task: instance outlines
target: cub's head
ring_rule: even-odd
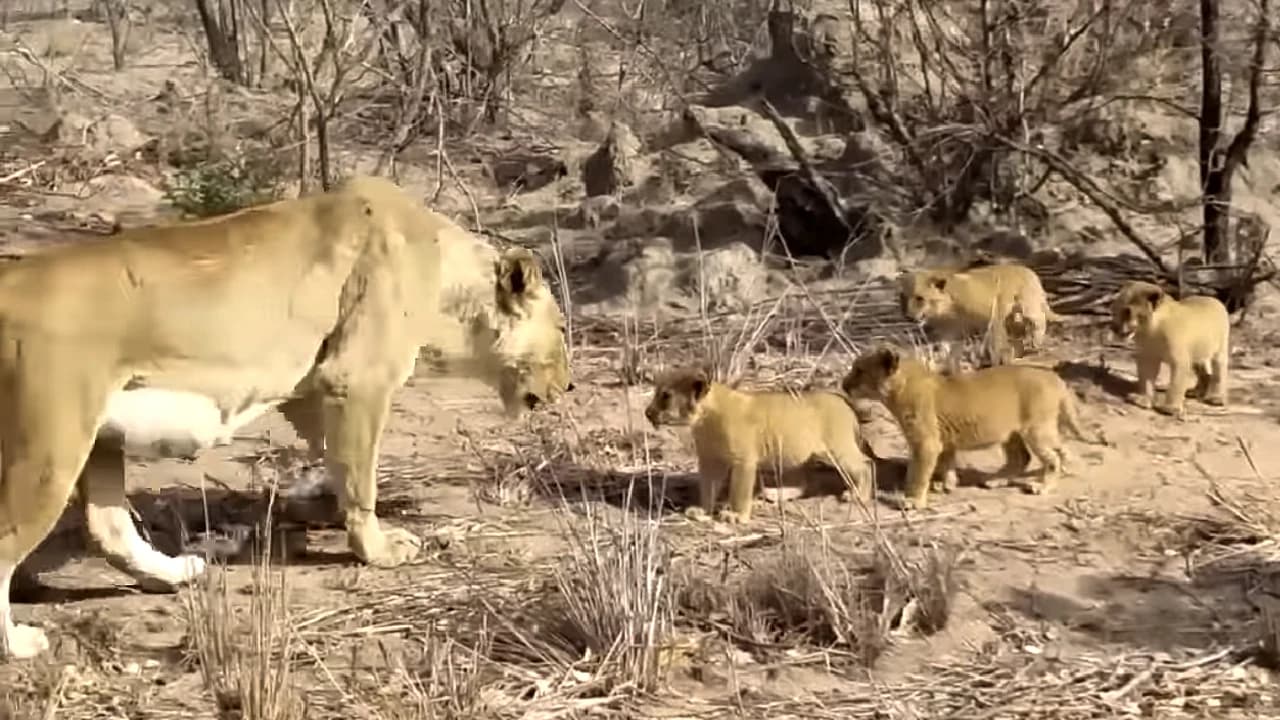
[[[685,369],[677,369],[664,374],[655,381],[654,396],[644,412],[646,417],[655,428],[665,425],[680,426],[689,425],[693,420],[699,405],[710,390],[711,382],[705,373],[699,370]]]
[[[948,291],[948,284],[951,274],[941,271],[930,271],[926,270],[908,274],[902,277],[900,291],[900,307],[904,315],[915,322],[925,322],[933,318],[947,315],[951,312],[952,298]]]
[[[901,360],[900,352],[892,347],[883,346],[859,355],[841,382],[841,389],[852,399],[864,399],[877,400],[882,399],[888,394],[888,383],[898,372]]]
[[[1137,332],[1146,330],[1150,325],[1154,313],[1168,295],[1158,286],[1149,282],[1131,281],[1121,288],[1112,301],[1110,328],[1117,337],[1124,339],[1130,338]]]
[[[495,309],[491,316],[491,327],[480,330],[493,339],[487,344],[500,397],[508,414],[513,416],[559,400],[563,394],[573,389],[565,333],[565,320],[549,286],[544,281],[539,261],[531,251],[521,248],[513,248],[501,252],[493,263]]]

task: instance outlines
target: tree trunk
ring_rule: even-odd
[[[117,71],[123,70],[126,64],[126,52],[131,29],[128,0],[104,0],[103,7],[111,35],[113,68]]]
[[[215,14],[209,4],[210,0],[194,0],[206,37],[210,53],[210,60],[223,78],[241,85],[245,84],[245,74],[238,50],[238,43],[234,35],[236,31],[233,22],[230,28],[224,27],[220,17]]]
[[[1202,59],[1202,87],[1199,123],[1199,166],[1203,200],[1203,254],[1207,264],[1229,262],[1229,245],[1227,241],[1227,224],[1231,190],[1229,180],[1223,172],[1223,157],[1219,150],[1222,126],[1222,81],[1219,63],[1219,0],[1200,0]]]

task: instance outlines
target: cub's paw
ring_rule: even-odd
[[[1225,397],[1218,395],[1206,395],[1202,401],[1207,405],[1218,407],[1225,407],[1227,403]]]
[[[762,487],[760,490],[760,498],[771,504],[790,502],[799,499],[803,496],[804,489],[799,487],[784,486],[782,487]]]
[[[383,541],[377,552],[370,552],[367,561],[369,565],[380,567],[394,567],[416,560],[424,545],[423,540],[415,534],[401,528],[390,528],[383,531]]]
[[[980,486],[985,489],[991,490],[1004,488],[1010,486],[1010,478],[1007,476],[994,476],[983,479],[980,483]]]
[[[1186,417],[1185,408],[1180,406],[1176,407],[1168,404],[1160,404],[1155,406],[1155,411],[1163,415],[1169,416],[1180,421],[1185,421]]]
[[[904,511],[922,510],[928,507],[928,495],[914,496],[904,494],[896,497],[894,503],[898,509]]]
[[[686,508],[684,514],[687,519],[693,522],[702,523],[711,521],[711,517],[704,508],[698,505],[694,505]]]
[[[1130,404],[1143,409],[1151,409],[1152,405],[1152,401],[1150,397],[1140,393],[1131,393],[1126,396],[1126,401]]]
[[[733,525],[740,525],[748,522],[749,518],[743,514],[726,508],[720,511],[717,515],[717,519],[723,523]]]
[[[29,625],[16,624],[8,628],[4,638],[4,646],[0,646],[0,658],[7,657],[14,660],[24,660],[33,658],[48,651],[50,646],[46,632],[40,628]]]

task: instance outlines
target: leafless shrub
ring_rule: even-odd
[[[957,554],[953,549],[936,543],[922,546],[912,561],[905,561],[895,546],[881,536],[870,550],[839,549],[826,539],[790,539],[777,553],[755,565],[745,576],[714,583],[697,574],[682,575],[678,602],[690,619],[722,618],[731,639],[746,640],[753,646],[813,644],[841,649],[869,668],[891,644],[894,633],[908,631],[931,634],[943,628],[949,618],[956,585]]]

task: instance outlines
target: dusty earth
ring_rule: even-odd
[[[1123,403],[1134,373],[1127,349],[1106,339],[1095,314],[1073,314],[1036,362],[1055,363],[1084,400],[1085,421],[1105,433],[1107,447],[1071,443],[1068,475],[1050,496],[978,488],[969,480],[998,463],[991,452],[963,456],[962,486],[921,512],[903,515],[881,502],[862,508],[822,494],[762,510],[746,528],[696,524],[684,518],[694,466],[685,434],[650,429],[642,415],[653,367],[706,355],[710,338],[746,337],[763,325],[745,375],[758,385],[833,385],[853,351],[880,336],[901,339],[899,321],[865,298],[884,288],[866,279],[825,281],[829,292],[805,296],[822,310],[770,318],[687,313],[666,326],[597,302],[596,238],[589,228],[562,233],[573,312],[574,394],[514,428],[501,418],[495,394],[474,384],[432,376],[426,362],[396,398],[380,461],[380,515],[427,538],[422,560],[398,569],[370,569],[354,564],[337,527],[300,527],[281,506],[269,569],[231,536],[262,521],[272,480],[285,495],[307,475],[284,449],[301,449],[283,418],[271,414],[196,462],[132,463],[128,479],[141,524],[170,552],[184,544],[231,556],[203,586],[174,595],[145,594],[90,554],[57,567],[48,562],[79,545],[74,509],[42,550],[39,583],[18,589],[16,615],[47,628],[56,645],[49,658],[0,666],[0,717],[639,717],[1280,717],[1280,692],[1268,663],[1280,661],[1280,581],[1274,545],[1280,522],[1280,337],[1273,312],[1257,312],[1234,331],[1232,404],[1220,410],[1191,401],[1183,422]],[[75,241],[77,228],[164,214],[155,187],[108,164],[63,193],[0,192],[0,241],[15,255],[47,241]],[[904,558],[904,579],[943,587],[945,622],[935,633],[903,613],[850,609],[849,578],[867,575],[865,556]],[[196,81],[182,38],[158,34],[125,74],[80,68],[75,80],[107,97],[149,98],[171,76]],[[882,409],[865,428],[878,454],[877,481],[884,491],[900,482],[906,448]],[[479,197],[489,227],[524,228],[558,201],[552,190],[503,206],[497,194]],[[0,34],[0,55],[15,39],[65,38],[64,21],[23,20]],[[96,28],[74,54],[104,58],[104,30]],[[852,346],[832,345],[823,317],[841,319]],[[4,119],[39,124],[24,101],[11,101]],[[463,193],[446,193],[441,203],[461,216],[469,211]],[[737,605],[707,590],[710,586],[751,597]],[[237,679],[259,678],[254,692],[228,690]],[[772,291],[779,280],[760,271],[759,287]],[[921,570],[919,551],[946,567]],[[104,147],[130,142],[108,132]],[[209,634],[231,638],[219,651]]]

